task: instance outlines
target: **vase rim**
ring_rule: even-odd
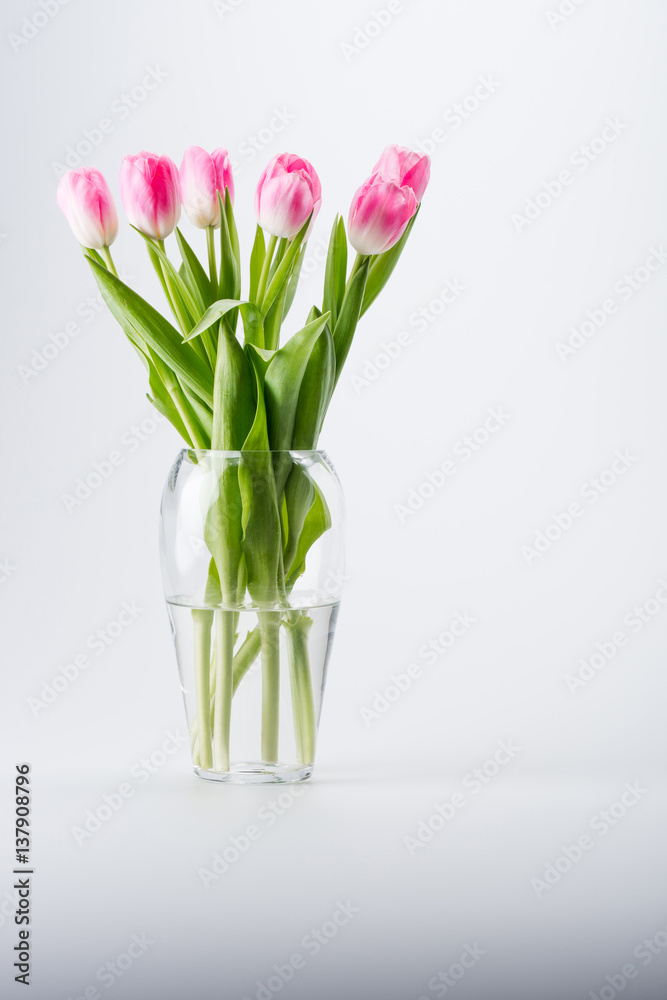
[[[192,454],[200,455],[204,456],[209,455],[216,455],[234,457],[239,457],[250,455],[281,455],[302,456],[306,457],[313,456],[317,456],[328,460],[329,456],[325,450],[321,449],[271,449],[267,450],[261,449],[236,450],[216,449],[205,449],[201,448],[185,447],[180,450],[179,454],[185,456]]]

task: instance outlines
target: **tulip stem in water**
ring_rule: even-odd
[[[232,699],[234,636],[234,612],[218,609],[215,613],[216,623],[214,719],[213,732],[215,771],[228,771],[230,767],[230,730]]]
[[[261,750],[262,760],[267,763],[275,763],[278,759],[279,737],[280,654],[279,649],[279,635],[281,616],[280,612],[262,611],[258,615],[260,625],[262,668],[262,713]]]
[[[211,634],[214,612],[203,609],[193,609],[192,613],[194,633],[195,682],[197,711],[197,733],[199,745],[199,763],[202,769],[207,770],[212,767],[210,712],[210,680]]]
[[[309,660],[308,635],[313,622],[307,615],[296,612],[289,612],[286,617],[285,624],[290,675],[297,758],[300,764],[313,764],[315,755],[316,727],[315,708],[312,679]]]
[[[244,641],[235,655],[233,665],[233,693],[235,694],[241,681],[248,671],[256,659],[260,652],[261,646],[261,637],[258,627],[249,632]]]

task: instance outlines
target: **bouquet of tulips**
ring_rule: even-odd
[[[56,198],[81,246],[108,307],[147,368],[151,403],[173,424],[195,456],[202,451],[240,452],[253,461],[222,470],[206,516],[205,539],[211,558],[204,607],[193,610],[198,714],[197,755],[202,769],[228,770],[231,702],[238,683],[261,650],[263,663],[262,756],[266,762],[277,761],[278,731],[276,632],[281,624],[287,628],[296,683],[293,694],[300,760],[312,762],[316,727],[302,618],[290,608],[289,595],[304,567],[308,550],[327,528],[327,505],[308,475],[279,458],[291,450],[314,450],[359,320],[385,286],[406,244],[429,178],[429,157],[395,146],[388,147],[352,199],[347,226],[336,216],[328,248],[321,305],[313,305],[304,325],[281,345],[281,330],[294,300],[306,244],[321,206],[321,183],[311,163],[293,154],[276,155],[261,174],[255,196],[257,226],[249,260],[247,292],[242,294],[242,259],[233,208],[234,185],[228,152],[220,147],[210,154],[195,145],[186,150],[179,170],[170,158],[144,152],[123,158],[119,192],[130,224],[144,241],[174,321],[168,320],[118,277],[110,249],[119,228],[112,192],[99,170],[83,167],[62,176]],[[237,611],[249,600],[258,611],[259,625],[234,656]],[[207,234],[204,264],[178,227],[182,207],[193,226]],[[165,242],[173,233],[180,258],[176,265],[168,254]],[[348,269],[348,241],[357,253]],[[211,663],[213,615],[218,615]]]

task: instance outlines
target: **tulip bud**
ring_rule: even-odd
[[[162,240],[172,233],[179,221],[181,209],[180,184],[178,170],[171,158],[142,151],[136,155],[124,156],[120,172],[120,189],[122,202],[130,222],[140,231],[156,240]]]
[[[224,201],[226,187],[233,202],[234,190],[232,173],[228,151],[220,147],[209,154],[199,146],[190,146],[185,151],[180,170],[180,191],[184,209],[191,223],[195,226],[203,229],[211,226],[218,228],[220,223],[219,191]]]
[[[312,212],[312,218],[306,239],[309,235],[321,205],[321,186],[317,173],[309,162],[293,154],[284,153],[273,158],[262,173],[257,187],[255,199],[255,211],[260,226],[271,235],[283,238],[292,238],[297,234]]]
[[[77,240],[86,248],[98,250],[113,243],[118,233],[118,218],[113,198],[105,178],[97,169],[83,167],[69,171],[61,177],[57,191],[57,204],[63,212]]]
[[[391,180],[403,187],[408,186],[413,190],[417,202],[421,202],[430,177],[430,157],[396,145],[391,145],[386,147],[374,168],[373,173],[378,173],[386,180]]]
[[[375,173],[362,184],[355,194],[350,209],[348,221],[348,235],[350,243],[358,253],[366,255],[378,254],[387,251],[399,240],[417,209],[418,205],[414,192],[410,186],[401,187],[398,183],[392,180],[384,180],[380,174]]]

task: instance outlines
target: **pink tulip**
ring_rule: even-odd
[[[309,162],[293,154],[284,153],[273,158],[262,173],[257,187],[255,199],[255,211],[260,227],[272,235],[284,238],[292,238],[297,234],[312,213],[312,220],[306,238],[310,235],[312,226],[321,206],[321,186],[317,173]]]
[[[233,202],[234,190],[232,173],[228,151],[220,147],[209,154],[199,146],[190,146],[185,151],[180,170],[180,190],[184,209],[192,224],[199,228],[220,227],[220,211],[218,197],[218,191],[225,199],[225,188],[229,189],[230,197]]]
[[[120,186],[121,198],[128,218],[137,229],[156,240],[162,240],[172,233],[178,222],[181,211],[180,183],[177,167],[170,158],[143,151],[136,155],[124,156],[120,172]]]
[[[421,202],[430,177],[430,157],[396,145],[391,145],[386,147],[374,168],[373,173],[380,173],[384,180],[393,180],[402,187],[409,186],[414,192],[417,202]]]
[[[383,253],[392,247],[402,236],[410,220],[414,215],[418,206],[414,191],[408,186],[401,186],[393,180],[384,180],[380,173],[375,173],[355,192],[350,209],[348,221],[348,236],[351,244],[358,253],[368,255]]]
[[[105,178],[97,169],[82,167],[68,172],[62,176],[57,189],[57,204],[64,213],[77,240],[85,247],[98,250],[113,243],[118,233],[118,218],[113,198]]]

